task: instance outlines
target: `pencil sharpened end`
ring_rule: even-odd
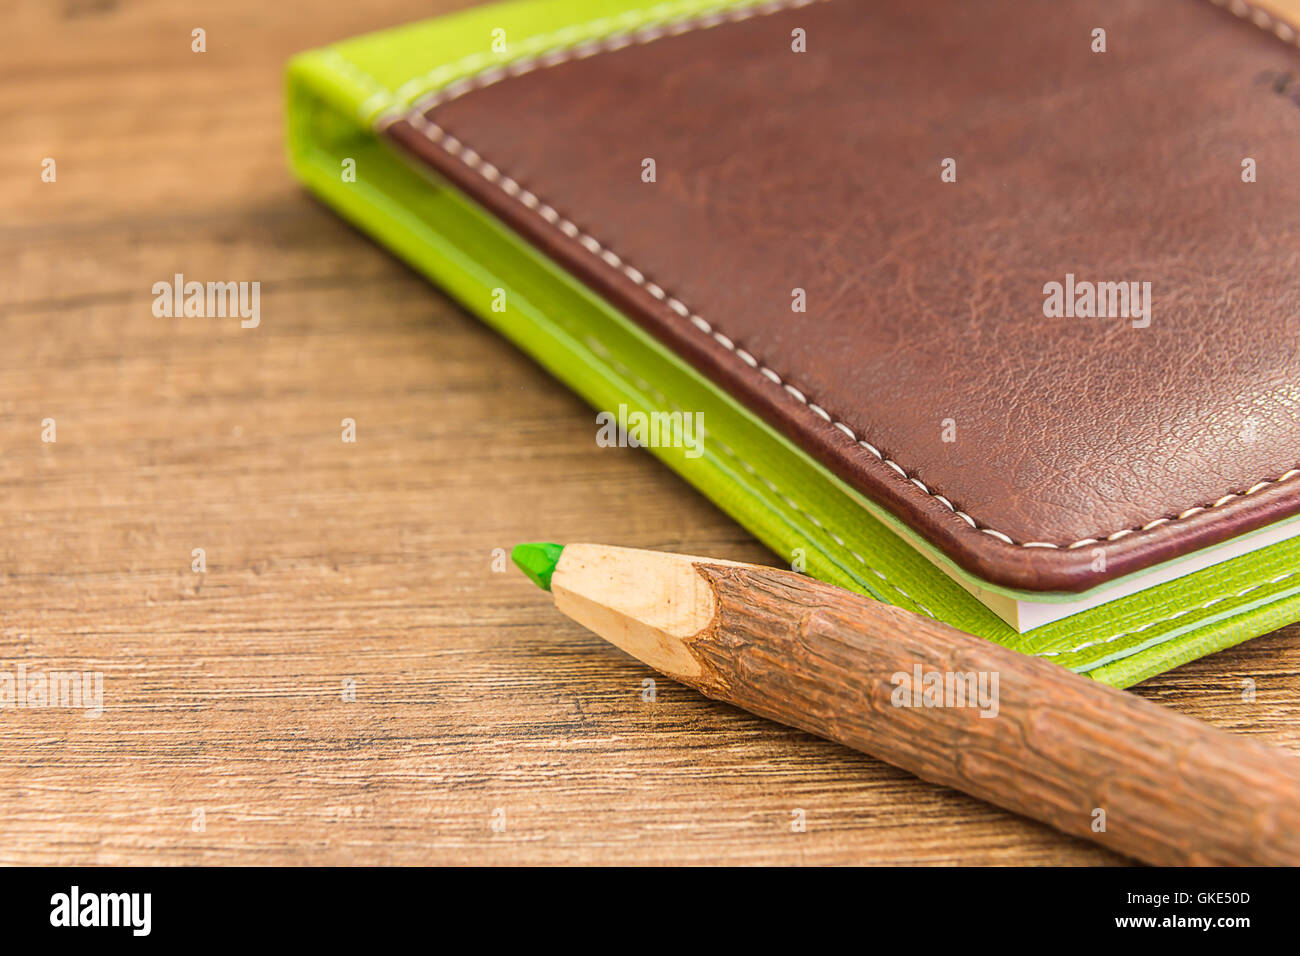
[[[517,544],[512,550],[511,557],[514,562],[528,578],[544,590],[550,591],[552,576],[565,545],[546,542]]]

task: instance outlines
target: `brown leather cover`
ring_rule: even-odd
[[[864,2],[830,0],[754,11],[564,52],[516,71],[478,76],[387,127],[387,136],[442,173],[861,491],[897,515],[968,570],[999,586],[1077,592],[1300,512],[1300,61],[1293,31],[1261,14],[1241,19],[1205,0]],[[1044,286],[1072,274],[1080,282],[1151,282],[1150,326],[1137,319],[1044,317]],[[944,159],[956,160],[956,182],[940,181]],[[792,311],[793,289],[806,290],[807,312]],[[642,181],[643,159],[655,159],[656,182]],[[1257,182],[1242,182],[1245,158],[1255,160]],[[805,30],[807,52],[792,51],[794,30]],[[1093,52],[1095,28],[1105,29],[1106,52]]]

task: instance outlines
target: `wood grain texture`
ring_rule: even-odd
[[[0,863],[1117,863],[1121,858],[831,743],[732,709],[661,679],[653,701],[642,698],[649,671],[562,618],[519,573],[493,571],[493,551],[521,540],[592,540],[762,562],[773,557],[644,452],[596,447],[593,413],[516,351],[312,200],[286,174],[281,137],[282,63],[295,51],[466,4],[381,0],[369,4],[35,0],[5,6],[0,41],[0,338],[0,668],[102,670],[106,712],[95,720],[65,709],[0,710]],[[1300,657],[1293,628],[1177,669],[1135,692],[1232,731],[1300,752]],[[196,279],[262,281],[262,326],[153,317],[151,285],[178,272]],[[193,27],[208,30],[208,54],[189,52]],[[357,443],[340,442],[341,418],[357,420]],[[58,181],[41,183],[40,162],[56,157]],[[191,572],[191,550],[206,549],[207,574]],[[41,442],[43,418],[57,419],[57,443]],[[794,809],[805,811],[806,833],[791,830]],[[356,702],[341,699],[346,679],[356,680]]]
[[[1160,865],[1300,866],[1300,759],[1071,673],[1043,659],[1016,653],[914,613],[874,602],[787,570],[696,565],[717,601],[715,615],[699,632],[659,640],[682,649],[670,658],[688,658],[695,666],[672,671],[708,696],[871,754],[930,781],[953,787],[1145,862]]]

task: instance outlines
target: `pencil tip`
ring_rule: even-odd
[[[544,542],[518,544],[513,548],[511,556],[515,564],[524,572],[527,577],[544,590],[550,591],[552,576],[565,545]]]

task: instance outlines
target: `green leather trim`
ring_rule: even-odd
[[[408,106],[418,97],[472,73],[555,49],[573,47],[585,41],[658,24],[696,18],[716,11],[756,5],[754,0],[670,0],[654,3],[638,3],[625,0],[524,0],[480,6],[458,13],[354,38],[308,56],[320,56],[338,83],[352,91],[351,102],[361,120],[369,121],[385,110]],[[494,40],[500,41],[501,49],[494,50]]]
[[[738,3],[672,3],[646,7],[620,0],[500,4],[363,37],[294,58],[288,70],[288,143],[292,170],[310,189],[523,349],[597,409],[702,411],[706,432],[703,456],[691,459],[681,447],[651,450],[781,556],[816,577],[941,620],[1026,653],[1040,655],[1109,684],[1126,686],[1169,668],[1300,619],[1300,540],[1284,542],[1020,636],[927,560],[892,519],[874,516],[858,495],[630,321],[451,186],[408,165],[377,139],[369,124],[376,115],[479,68],[558,45]],[[505,30],[507,52],[488,53],[494,29]],[[505,312],[491,310],[493,289],[507,289]],[[345,182],[340,172],[345,157],[356,163],[356,182]]]

